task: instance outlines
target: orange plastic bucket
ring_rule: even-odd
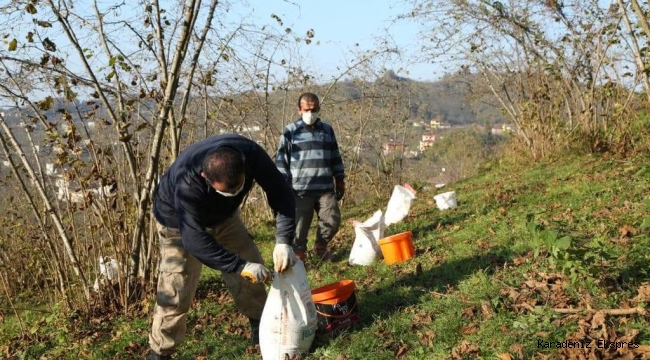
[[[408,260],[414,257],[415,252],[412,240],[412,231],[408,231],[384,238],[378,241],[380,247],[386,264],[390,265]]]
[[[320,332],[334,334],[355,324],[360,321],[360,314],[355,293],[355,283],[351,280],[342,280],[337,282],[317,288],[312,290],[312,296],[316,309],[318,320],[317,328]]]
[[[336,304],[349,298],[351,294],[355,292],[355,282],[352,280],[342,280],[337,282],[317,288],[312,290],[312,297],[314,302],[329,305]]]

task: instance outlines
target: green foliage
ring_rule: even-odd
[[[541,230],[541,225],[530,220],[526,225],[527,228],[532,237],[532,242],[534,249],[534,256],[536,259],[539,255],[542,245],[544,245],[548,254],[556,259],[561,258],[566,258],[572,239],[568,236],[559,237],[559,232],[556,230]]]

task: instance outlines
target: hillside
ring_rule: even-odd
[[[346,224],[334,243],[338,261],[330,264],[309,263],[309,276],[312,288],[343,279],[355,279],[362,321],[359,327],[334,339],[318,336],[310,359],[385,359],[494,358],[505,359],[588,358],[609,359],[650,357],[650,322],[646,308],[650,300],[650,215],[650,159],[643,155],[627,159],[593,156],[558,158],[524,167],[503,161],[475,177],[446,187],[457,192],[459,207],[439,212],[431,199],[437,189],[421,189],[406,220],[387,229],[387,235],[411,229],[416,247],[416,258],[392,267],[379,262],[369,267],[349,266],[346,260],[355,235],[347,220],[366,220],[376,209],[384,209],[390,189],[379,199],[369,199],[356,208],[343,208]],[[142,358],[147,350],[148,323],[152,302],[146,302],[139,311],[124,316],[111,309],[91,319],[81,319],[72,314],[59,321],[52,309],[21,307],[19,319],[8,309],[2,309],[0,353],[10,358]],[[234,313],[234,306],[216,272],[205,270],[194,310],[190,314],[187,337],[177,359],[258,359],[260,351],[247,345],[248,325],[244,317]],[[268,262],[271,258],[273,230],[265,227],[253,228]],[[591,342],[591,349],[556,349],[555,342]],[[598,347],[600,341],[627,343],[619,350]]]

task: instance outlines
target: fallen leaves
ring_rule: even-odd
[[[479,353],[479,346],[475,344],[470,344],[467,340],[463,340],[460,345],[452,349],[451,358],[454,360],[460,360],[464,359],[469,356],[476,357]]]
[[[419,333],[419,343],[423,346],[427,347],[431,347],[433,346],[433,342],[436,336],[435,332],[431,330],[429,330],[423,333]]]
[[[405,344],[402,344],[397,350],[395,353],[395,358],[400,358],[407,354],[408,349],[409,351],[409,346]]]
[[[576,301],[565,292],[565,275],[557,273],[547,274],[539,272],[535,274],[533,278],[530,278],[522,283],[519,289],[505,285],[501,290],[501,296],[506,297],[509,301],[511,307],[518,313],[525,311],[531,311],[536,306],[545,306],[549,305],[556,308],[565,308],[576,305]]]
[[[637,302],[643,302],[650,303],[650,284],[643,284],[637,289],[638,293],[636,297],[632,299],[632,301]]]
[[[492,318],[494,313],[494,312],[493,308],[489,305],[487,301],[483,301],[481,304],[481,311],[484,320],[488,320]]]
[[[467,335],[473,334],[477,332],[478,330],[478,326],[475,324],[470,324],[470,325],[463,327],[460,330],[462,334]]]
[[[626,237],[630,237],[634,235],[636,235],[637,232],[636,229],[628,225],[625,225],[620,228],[619,229],[620,237],[622,238]]]
[[[636,338],[639,333],[638,329],[626,329],[621,333],[615,330],[613,326],[608,325],[606,312],[599,311],[583,319],[578,322],[579,330],[567,336],[567,341],[579,342],[591,345],[589,347],[573,348],[563,348],[558,351],[560,357],[568,359],[582,360],[601,359],[605,360],[622,359],[630,359],[646,358],[650,357],[650,346],[646,346],[640,345]]]

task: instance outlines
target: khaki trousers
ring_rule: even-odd
[[[202,265],[195,257],[184,250],[181,239],[179,229],[166,227],[158,223],[157,229],[160,242],[160,264],[155,307],[153,313],[153,319],[149,338],[151,349],[160,355],[167,355],[173,353],[185,336],[186,330],[186,319],[199,282]],[[216,227],[206,229],[222,247],[248,261],[263,263],[261,255],[240,218],[236,214]],[[254,284],[235,273],[222,273],[222,276],[234,300],[235,306],[245,315],[253,319],[260,319],[266,299],[266,290],[264,284]]]
[[[326,245],[335,236],[339,229],[341,219],[340,210],[336,198],[335,193],[331,192],[320,195],[313,195],[295,196],[296,208],[296,237],[294,243],[294,251],[307,252],[308,234],[315,211],[318,216],[318,226],[316,236],[316,243],[320,245]]]

